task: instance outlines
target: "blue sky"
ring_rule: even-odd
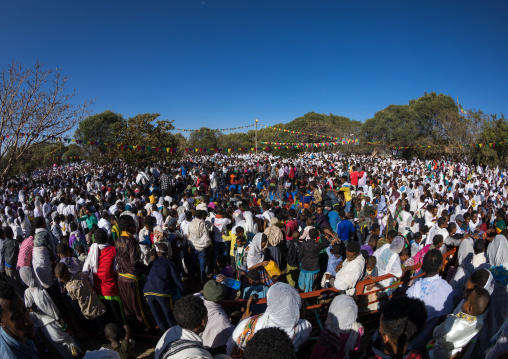
[[[375,112],[393,103],[401,105],[430,91],[451,95],[467,108],[479,108],[488,113],[508,113],[508,40],[508,1],[456,1],[220,0],[141,1],[3,1],[0,7],[0,29],[2,34],[0,64],[3,69],[13,59],[30,65],[38,60],[71,76],[70,86],[80,91],[79,100],[94,98],[93,113],[110,109],[127,117],[146,112],[157,112],[180,128],[224,128],[252,124],[255,118],[268,125],[288,122],[308,112],[331,113],[363,121],[373,116]]]

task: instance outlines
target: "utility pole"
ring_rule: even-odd
[[[256,156],[257,154],[257,150],[258,146],[257,139],[257,131],[258,119],[255,119],[255,148],[256,146],[255,150]]]

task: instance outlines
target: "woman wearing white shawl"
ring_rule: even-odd
[[[252,241],[248,247],[247,262],[247,269],[251,270],[261,266],[260,265],[264,260],[265,255],[264,250],[266,246],[267,242],[267,237],[263,233],[259,233],[254,236]],[[264,236],[265,241],[262,240]]]
[[[351,353],[359,354],[360,348],[360,339],[363,334],[364,330],[361,324],[356,321],[358,316],[358,308],[354,300],[350,296],[344,295],[340,295],[334,298],[330,306],[324,329],[322,331],[311,355],[310,359],[330,359],[349,358]]]
[[[399,278],[402,274],[401,262],[400,259],[399,254],[405,246],[405,240],[403,236],[398,236],[393,239],[391,243],[386,243],[380,248],[375,251],[373,255],[377,258],[377,262],[376,266],[378,269],[378,276],[382,276],[387,274],[391,274],[395,277]],[[384,288],[390,285],[395,278],[389,278],[377,283],[378,288]]]
[[[244,220],[245,218],[245,223],[243,227],[244,229],[247,240],[251,240],[254,235],[258,233],[258,228],[257,223],[254,222],[254,218],[252,212],[248,211],[244,211],[243,214]]]
[[[478,339],[473,353],[471,357],[476,357],[483,356],[491,339],[498,331],[508,317],[508,251],[508,241],[504,235],[497,235],[487,248],[487,259],[491,266],[490,270],[495,280],[494,289],[492,293],[488,311],[485,319],[483,328],[478,335]]]
[[[296,289],[285,283],[277,283],[271,287],[267,293],[267,309],[264,314],[254,317],[245,319],[240,322],[235,329],[232,336],[229,340],[227,346],[227,355],[230,355],[236,345],[243,349],[247,343],[241,337],[245,327],[255,320],[255,325],[253,322],[253,333],[265,328],[274,327],[284,330],[293,341],[295,353],[297,352],[300,346],[307,341],[312,329],[311,323],[304,319],[300,319],[301,298]]]
[[[472,238],[464,238],[462,242],[459,247],[457,254],[457,270],[453,278],[450,282],[453,290],[453,297],[455,306],[461,299],[463,294],[463,289],[465,284],[467,280],[474,271],[474,267],[472,262],[474,255],[474,242]]]
[[[32,311],[29,312],[33,324],[40,329],[52,345],[64,359],[72,359],[78,354],[79,350],[74,340],[62,327],[63,322],[61,321],[58,309],[47,292],[37,284],[32,271],[22,271],[23,280],[28,286],[24,293],[25,306]]]

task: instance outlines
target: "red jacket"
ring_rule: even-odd
[[[351,184],[355,186],[358,186],[359,178],[363,177],[364,171],[358,172],[359,171],[355,171],[350,174],[351,182]]]
[[[115,296],[119,295],[119,292],[117,282],[117,274],[114,270],[114,262],[116,255],[116,248],[113,246],[109,246],[100,251],[99,261],[99,265],[97,273],[93,274],[94,283],[94,287],[98,295],[107,296]]]

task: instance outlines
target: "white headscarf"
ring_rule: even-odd
[[[276,327],[284,330],[288,334],[290,338],[294,338],[294,333],[295,327],[299,320],[300,314],[301,300],[300,296],[295,288],[285,283],[279,282],[270,287],[267,293],[267,309],[263,316],[266,316],[266,322],[265,327]]]
[[[358,308],[353,298],[347,295],[340,295],[335,297],[330,305],[328,315],[325,324],[327,329],[334,333],[335,335],[340,336],[340,334],[350,333],[346,344],[344,348],[344,352],[347,358],[350,351],[353,349],[358,337],[361,326],[357,321],[358,312]]]
[[[495,286],[495,280],[491,272],[488,270],[484,268],[478,270],[485,270],[489,273],[489,277],[486,283],[483,288],[486,289],[489,293],[491,295],[493,294]]]
[[[390,251],[398,254],[404,249],[405,241],[404,237],[400,236],[396,236],[390,245]]]
[[[261,242],[263,234],[264,233],[259,233],[254,236],[254,237],[251,243],[250,242],[247,258],[247,267],[249,268],[257,264],[261,263],[264,259],[264,254]]]
[[[488,247],[487,252],[487,259],[489,263],[493,266],[497,266],[502,265],[506,268],[508,268],[508,241],[504,235],[497,235],[492,242]]]
[[[257,225],[254,221],[252,212],[248,211],[244,211],[246,212],[243,212],[243,216],[245,219],[245,223],[243,227],[245,232],[249,232],[253,234],[255,234],[258,232]]]

